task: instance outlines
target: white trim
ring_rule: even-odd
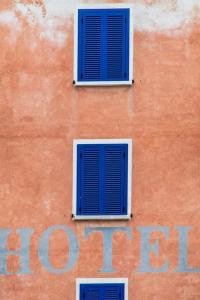
[[[78,8],[76,8],[74,15],[74,77],[75,85],[77,84],[78,78]]]
[[[86,82],[81,82],[75,81],[75,86],[113,86],[117,85],[118,86],[125,85],[129,86],[132,85],[132,80],[128,80],[130,81],[99,81],[91,82],[93,81],[89,82],[90,81]]]
[[[76,281],[76,300],[80,300],[80,284],[100,284],[109,283],[111,284],[120,283],[124,284],[124,300],[128,300],[128,278],[77,278]]]
[[[130,3],[124,4],[115,3],[111,4],[88,4],[80,5],[75,9],[74,18],[74,78],[75,86],[101,86],[128,85],[132,85],[133,75],[133,39],[134,35],[133,24],[133,11],[132,7]],[[78,10],[81,9],[85,9],[83,8],[91,9],[95,9],[95,8],[99,9],[118,8],[125,8],[130,9],[130,23],[129,42],[129,81],[106,81],[84,82],[79,82],[78,79]]]
[[[83,216],[73,215],[73,220],[81,220],[79,221],[84,220],[129,220],[131,219],[131,215],[127,214],[128,215],[103,215],[97,216],[85,215]]]
[[[132,194],[132,139],[75,139],[73,142],[73,198],[72,209],[73,219],[76,220],[126,220],[131,218],[131,206],[132,200],[131,202]],[[77,145],[79,145],[80,144],[128,144],[128,173],[127,200],[127,215],[118,215],[120,216],[113,215],[89,216],[78,216],[76,213],[77,209],[76,205],[77,201],[76,202],[77,194]]]

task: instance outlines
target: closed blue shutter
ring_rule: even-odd
[[[82,284],[84,285],[80,285],[80,300],[102,300],[101,293],[101,288],[100,286],[96,286],[91,284],[92,285],[86,284]]]
[[[78,155],[77,160],[78,171],[77,174],[77,189],[78,187],[77,194],[78,199],[77,208],[77,215],[100,215],[100,194],[101,190],[100,181],[100,150],[98,146],[88,145],[78,145],[77,154]]]
[[[106,145],[104,152],[104,174],[103,178],[104,184],[104,195],[103,199],[104,203],[104,215],[120,215],[127,214],[127,173],[128,151],[128,145]]]
[[[105,284],[103,290],[103,300],[124,300],[124,284]]]
[[[100,15],[93,13],[95,14],[80,14],[79,19],[79,58],[79,81],[97,81],[101,80],[102,75],[101,74],[101,26],[102,21]]]
[[[124,284],[119,283],[115,284],[81,284],[80,287],[80,300],[124,300]]]
[[[89,145],[83,144],[77,146],[77,215],[127,215],[127,190],[128,156],[128,144],[99,144]]]
[[[118,80],[129,80],[129,66],[128,62],[129,52],[129,36],[128,32],[129,28],[129,19],[128,15],[124,13],[122,14],[116,14],[116,12],[110,12],[106,19],[107,35],[107,80],[117,81]]]
[[[78,81],[88,82],[93,81],[93,82],[104,81],[129,81],[129,38],[130,16],[130,9],[79,9],[78,14]]]

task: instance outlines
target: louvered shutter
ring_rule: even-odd
[[[127,184],[128,162],[128,144],[95,144],[93,145],[84,144],[78,145],[77,152],[77,215],[127,215]]]
[[[121,80],[121,81],[129,79],[129,58],[128,60],[129,54],[129,15],[124,11],[120,13],[115,10],[110,10],[106,17],[107,37],[107,49],[106,53],[107,61],[107,71],[106,78],[107,80],[116,81]]]
[[[130,13],[129,9],[79,9],[78,18],[78,81],[92,82],[105,81],[129,81],[129,37],[130,17]]]
[[[124,284],[107,284],[104,286],[103,293],[103,298],[101,299],[106,300],[124,300]]]
[[[100,171],[101,155],[100,150],[101,150],[98,146],[92,145],[78,145],[77,158],[77,164],[78,168],[77,173],[77,197],[78,201],[77,202],[77,215],[100,215],[100,206],[101,202],[100,199],[101,195],[100,194],[101,190],[100,181]]]
[[[124,284],[118,283],[114,284],[81,284],[80,287],[80,300],[124,300]]]
[[[101,290],[101,286],[97,286],[90,284],[92,285],[88,284],[84,284],[80,286],[80,300],[102,300],[101,293],[102,295]]]
[[[104,215],[120,215],[127,214],[127,175],[128,153],[128,145],[105,145],[104,150],[104,169],[103,180],[104,184],[103,193],[104,191],[103,199]]]
[[[101,49],[101,41],[102,19],[100,14],[93,12],[87,13],[81,9],[81,14],[79,11],[79,46],[78,44],[79,50],[79,54],[78,65],[79,69],[78,73],[79,77],[79,81],[97,81],[101,80],[102,76],[101,71],[101,56],[102,58]]]

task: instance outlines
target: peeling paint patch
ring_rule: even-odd
[[[8,27],[8,28],[10,32],[8,36],[6,37],[11,41],[9,42],[15,43],[17,39],[17,35],[21,32],[21,24],[19,20],[15,14],[15,12],[8,10],[9,11],[4,11],[0,13],[0,26],[4,26]]]
[[[56,30],[51,30],[47,29],[42,32],[41,31],[40,38],[42,39],[46,39],[53,43],[54,44],[55,44],[59,47],[63,47],[65,43],[67,38],[67,34],[64,32],[63,32]]]
[[[135,29],[139,31],[152,31],[159,32],[177,29],[190,22],[198,15],[200,16],[200,0],[161,0],[154,3],[146,3],[142,0],[136,0],[134,1],[124,1],[129,4],[133,7]],[[67,18],[75,9],[78,5],[86,3],[90,3],[90,1],[66,0],[59,0],[59,2],[55,0],[46,0],[45,4],[48,17],[59,17],[58,21],[63,18]],[[98,1],[92,1],[91,6],[94,4],[98,4]],[[108,1],[105,3],[109,3]]]
[[[12,28],[12,29],[19,30],[21,29],[21,25],[17,17],[13,11],[7,10],[9,11],[4,11],[0,13],[0,24],[8,26]]]
[[[67,32],[63,30],[60,29],[60,27],[66,25],[66,29],[67,28],[67,24],[68,18],[60,18],[60,14],[50,14],[49,11],[49,7],[39,5],[31,4],[24,4],[20,2],[16,2],[16,11],[22,15],[24,17],[25,17],[31,26],[40,26],[40,33],[39,35],[40,39],[46,39],[58,47],[63,47],[66,41],[67,37]],[[52,7],[52,2],[51,4],[51,8],[53,7],[55,8],[60,5],[54,3]]]
[[[66,0],[45,0],[40,2],[34,1],[30,4],[25,3],[23,0],[15,0],[15,11],[7,11],[0,13],[0,24],[8,25],[14,31],[21,29],[20,15],[27,20],[30,26],[35,26],[40,31],[39,36],[40,39],[45,39],[51,42],[55,47],[62,47],[65,45],[67,38],[67,30],[68,30],[73,12],[79,4],[90,3],[90,1]],[[200,16],[200,0],[162,0],[154,2],[141,0],[136,0],[127,2],[133,7],[134,17],[134,22],[135,30],[142,31],[155,32],[169,34],[181,34],[187,32],[191,29],[191,25],[196,16]],[[92,5],[99,2],[94,0],[91,4]]]
[[[25,4],[17,2],[16,5],[16,12],[20,13],[23,17],[27,17],[26,18],[30,24],[34,25],[35,24],[42,24],[43,22],[43,12],[40,6],[37,6],[33,4]]]
[[[53,17],[51,16],[58,17],[65,17],[73,12],[76,6],[83,3],[83,1],[71,0],[45,0],[45,5],[47,13],[48,16]]]
[[[135,28],[139,31],[148,31],[163,32],[180,29],[184,30],[184,24],[188,24],[193,21],[193,19],[198,15],[200,16],[200,0],[177,0],[177,1],[165,1],[165,3],[158,3],[150,5],[145,5],[142,3],[137,3],[134,8],[133,5]],[[168,5],[171,2],[171,6]]]

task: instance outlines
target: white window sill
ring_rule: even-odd
[[[87,220],[130,220],[132,218],[132,214],[127,214],[129,215],[120,215],[122,216],[118,215],[119,216],[113,215],[108,215],[94,216],[88,215],[90,216],[83,215],[85,216],[73,215],[72,214],[72,219],[75,220],[84,220],[82,221]]]
[[[132,80],[128,80],[130,81],[103,81],[89,82],[85,82],[75,81],[73,82],[75,86],[122,86],[126,85],[124,86],[129,86],[133,85],[134,81]]]

